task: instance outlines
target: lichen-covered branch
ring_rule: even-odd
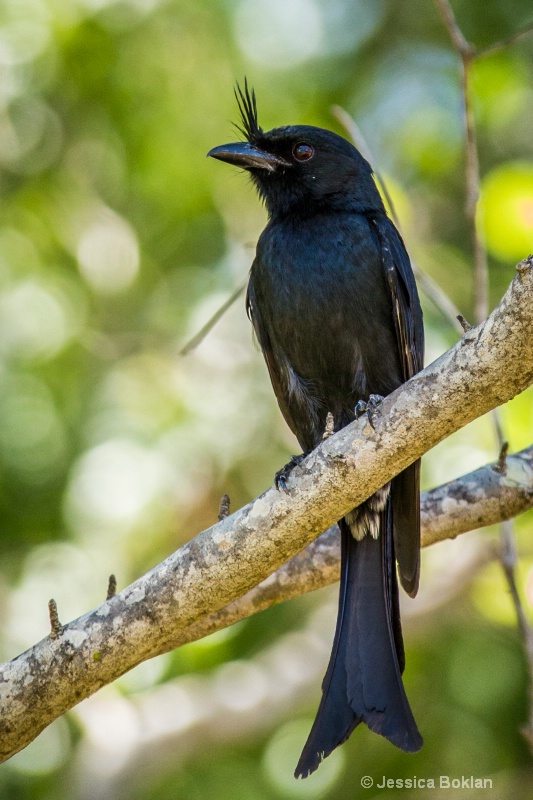
[[[426,547],[469,531],[511,519],[533,507],[533,445],[508,458],[502,471],[497,461],[421,495],[422,546]],[[172,644],[172,649],[201,638],[276,604],[323,587],[338,580],[340,563],[340,543],[337,525],[330,528],[270,576],[242,597],[180,632]]]
[[[5,760],[30,742],[46,725],[84,698],[144,660],[170,649],[181,631],[228,604],[266,578],[341,517],[444,438],[476,418],[507,401],[533,383],[533,256],[519,266],[517,274],[498,307],[483,324],[468,332],[454,347],[384,400],[381,413],[373,429],[364,417],[325,440],[288,478],[289,494],[270,488],[256,500],[198,536],[150,572],[88,614],[64,626],[56,638],[49,637],[0,668],[0,757]]]
[[[301,714],[304,698],[315,697],[327,665],[337,610],[335,592],[321,598],[320,607],[305,609],[298,630],[291,629],[262,642],[262,646],[244,660],[227,661],[206,672],[180,675],[137,692],[126,693],[116,684],[93,696],[73,710],[73,723],[81,726],[84,733],[73,754],[69,772],[77,778],[69,783],[69,800],[128,800],[148,775],[157,775],[161,783],[172,770],[185,769],[195,759],[211,752],[213,748],[238,746],[244,735],[248,743],[256,744],[258,739],[275,730],[284,722]],[[409,640],[410,622],[426,624],[443,607],[461,596],[495,555],[490,539],[473,535],[462,547],[438,555],[442,571],[423,581],[415,602],[408,599],[402,606],[402,626]],[[106,748],[109,742],[109,729],[118,718],[132,720],[127,733],[110,753]]]

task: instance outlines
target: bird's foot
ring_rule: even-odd
[[[369,423],[374,430],[375,426],[375,419],[381,414],[381,407],[384,397],[377,394],[370,394],[368,401],[359,400],[356,405],[354,411],[356,419],[359,419],[365,412]]]
[[[282,490],[288,494],[288,490],[286,482],[293,469],[303,461],[306,456],[307,455],[303,453],[299,455],[292,455],[290,460],[283,468],[276,472],[275,477],[275,485],[278,490]]]

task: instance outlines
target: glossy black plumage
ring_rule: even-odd
[[[268,209],[269,221],[259,240],[248,287],[247,306],[283,416],[306,453],[319,444],[330,411],[337,430],[353,420],[356,403],[375,394],[385,396],[422,368],[423,348],[422,315],[409,259],[399,233],[386,215],[368,163],[350,143],[334,133],[309,126],[289,126],[264,133],[258,124],[255,95],[246,89],[237,93],[246,142],[224,145],[209,152],[211,156],[247,169]],[[397,559],[401,584],[412,597],[418,589],[420,532],[419,513],[419,464],[414,464],[394,479],[389,486],[339,522],[342,540],[341,579],[337,626],[319,710],[296,771],[297,777],[309,774],[362,721],[405,751],[417,751],[422,743],[403,688],[404,653],[398,605]]]

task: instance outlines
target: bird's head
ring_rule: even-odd
[[[208,156],[233,164],[249,172],[271,216],[297,212],[306,214],[323,207],[365,211],[383,210],[381,199],[374,184],[371,167],[355,147],[342,137],[328,130],[306,125],[287,126],[264,132],[258,123],[255,93],[245,82],[244,91],[237,85],[236,93],[242,124],[238,127],[246,140],[216,147],[209,151]]]

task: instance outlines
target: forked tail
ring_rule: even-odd
[[[343,519],[339,524],[341,531],[341,575],[338,617],[331,657],[322,686],[322,697],[317,715],[295,772],[295,777],[305,777],[316,770],[322,760],[347,739],[355,727],[362,722],[406,752],[416,752],[422,747],[422,740],[408,702],[401,677],[404,666],[404,655],[398,601],[398,590],[392,528],[392,510],[390,500],[380,515],[380,532],[377,540],[368,534],[359,542],[352,536],[348,523]]]

